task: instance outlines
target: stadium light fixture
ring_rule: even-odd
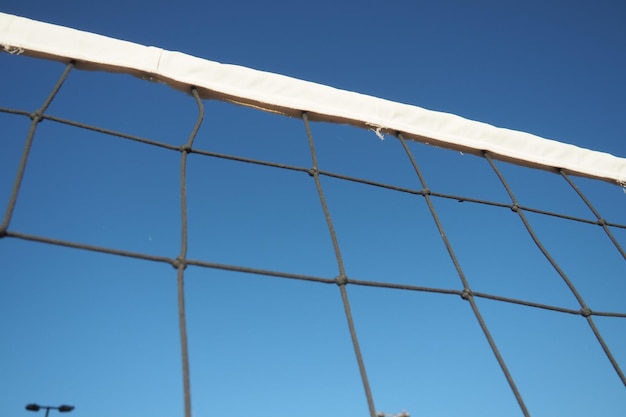
[[[27,404],[25,407],[26,410],[31,411],[37,412],[41,409],[45,409],[46,410],[45,417],[48,417],[50,409],[57,410],[60,412],[70,412],[76,407],[69,405],[51,406],[47,406],[39,405],[35,403],[30,403],[32,404]]]

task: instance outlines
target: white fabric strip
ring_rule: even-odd
[[[548,169],[561,168],[570,173],[605,180],[622,185],[626,184],[626,160],[609,154],[585,149],[522,132],[500,128],[441,112],[437,112],[283,76],[233,65],[222,64],[171,51],[141,45],[7,14],[0,13],[0,49],[10,53],[20,53],[67,62],[75,59],[78,67],[127,73],[158,80],[188,92],[191,85],[198,87],[204,97],[216,97],[265,110],[298,116],[305,110],[311,119],[345,123],[393,134],[402,133],[405,137],[447,148],[474,153],[489,151],[494,157],[523,165]]]

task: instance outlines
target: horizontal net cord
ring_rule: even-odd
[[[493,126],[454,115],[425,109],[284,76],[234,65],[222,64],[184,54],[151,47],[37,21],[0,12],[0,45],[5,52],[23,54],[65,62],[76,61],[77,67],[126,73],[165,83],[175,88],[189,92],[189,86],[196,86],[202,98],[217,98],[248,106],[298,117],[305,111],[311,120],[345,123],[374,130],[379,134],[402,134],[405,138],[475,154],[487,151],[495,158],[526,166],[552,170],[557,168],[576,175],[600,179],[622,185],[626,184],[626,159],[606,153],[594,151],[547,139],[527,133]]]
[[[337,279],[279,271],[212,262],[194,259],[183,259],[154,255],[75,242],[8,230],[3,237],[81,250],[109,255],[113,255],[147,261],[162,263],[178,268],[179,265],[190,266],[270,277],[337,285]],[[626,312],[614,312],[598,311],[591,309],[587,312],[569,308],[496,295],[472,290],[470,294],[474,297],[487,299],[495,301],[535,308],[561,313],[584,316],[586,315],[619,318],[626,318]],[[381,288],[447,295],[452,295],[462,297],[468,293],[463,290],[450,289],[415,285],[346,278],[346,285]]]
[[[626,229],[626,224],[616,223],[600,217],[594,209],[590,208],[597,219],[593,220],[540,209],[519,204],[505,203],[439,192],[432,190],[421,190],[402,187],[337,173],[318,168],[319,175],[405,193],[417,195],[423,195],[427,193],[434,197],[458,201],[460,203],[482,204],[496,207],[507,208],[511,210],[521,209],[529,212],[588,224],[601,226],[607,231],[613,242],[623,255],[623,251],[607,227]],[[38,115],[41,121],[47,120],[112,136],[179,152],[183,150],[184,146],[173,145],[155,140],[71,120],[47,114]],[[191,154],[217,158],[222,159],[306,173],[311,175],[311,168],[280,163],[197,149],[192,147],[186,150]],[[16,109],[0,107],[0,112],[33,118],[33,113]],[[563,171],[554,170],[554,172],[564,176],[570,184],[573,184]],[[579,190],[575,188],[579,194]]]

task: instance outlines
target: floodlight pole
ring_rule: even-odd
[[[35,403],[30,403],[32,404],[27,404],[25,407],[26,410],[36,412],[43,408],[44,409],[46,410],[45,415],[45,417],[48,417],[50,410],[53,409],[57,410],[60,412],[70,412],[76,407],[69,405],[51,406],[47,406],[39,405]]]

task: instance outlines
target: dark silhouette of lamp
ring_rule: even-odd
[[[45,417],[48,417],[50,409],[57,410],[60,412],[68,412],[72,411],[75,407],[70,405],[61,405],[56,407],[54,406],[47,406],[39,405],[35,403],[32,403],[25,406],[26,410],[31,411],[37,412],[41,409],[45,409],[46,410]]]

